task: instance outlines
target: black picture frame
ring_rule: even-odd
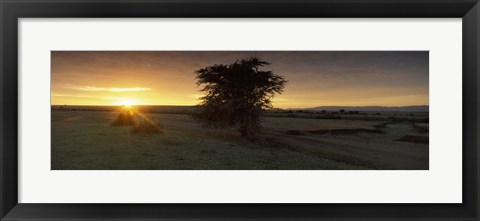
[[[129,0],[108,1],[74,0],[0,0],[1,30],[1,56],[0,63],[1,71],[0,80],[1,84],[0,97],[1,108],[0,123],[1,158],[0,165],[0,216],[2,220],[100,220],[105,219],[116,220],[120,219],[137,220],[179,220],[196,219],[208,220],[212,219],[223,220],[270,220],[274,219],[293,220],[365,220],[374,219],[407,220],[479,220],[479,129],[479,49],[480,6],[477,0],[369,0],[365,1],[353,0],[221,0],[145,0],[141,1]],[[462,18],[463,53],[463,203],[459,204],[30,204],[18,203],[18,66],[18,18],[45,18],[53,18],[68,17],[102,18],[167,17],[211,17],[215,18],[238,17],[278,18],[313,17],[363,17],[380,18],[395,17],[418,18],[430,17],[434,18],[453,17]]]

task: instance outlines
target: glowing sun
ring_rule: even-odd
[[[120,100],[115,104],[118,105],[130,108],[131,107],[134,105],[138,105],[140,103],[136,100],[130,99],[124,99]]]

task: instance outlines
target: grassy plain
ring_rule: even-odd
[[[53,170],[175,170],[205,169],[222,170],[228,169],[241,170],[287,170],[388,169],[428,169],[428,123],[405,120],[394,121],[385,114],[368,118],[364,116],[345,116],[341,119],[320,119],[308,117],[267,115],[263,116],[264,133],[253,139],[247,140],[239,137],[235,130],[204,128],[183,111],[167,113],[143,113],[150,119],[162,126],[162,133],[144,134],[131,133],[131,127],[117,127],[109,125],[116,118],[117,113],[108,109],[98,111],[86,110],[66,110],[52,109],[52,146],[51,153]],[[405,114],[405,119],[418,118],[418,114]]]

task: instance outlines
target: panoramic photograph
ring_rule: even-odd
[[[51,51],[51,170],[429,170],[429,51]]]

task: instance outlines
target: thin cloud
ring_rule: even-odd
[[[88,86],[66,86],[66,88],[77,90],[86,91],[99,91],[118,92],[127,92],[144,91],[151,90],[151,88],[136,87],[124,88],[111,87],[111,88],[98,87]]]
[[[117,97],[111,97],[99,96],[95,96],[79,94],[66,94],[56,93],[52,93],[51,96],[54,97],[65,97],[82,98],[93,98],[97,99],[112,100],[119,100],[123,98]]]
[[[71,97],[86,98],[94,98],[95,96],[84,95],[72,94],[66,94],[52,93],[51,96],[58,97]]]

